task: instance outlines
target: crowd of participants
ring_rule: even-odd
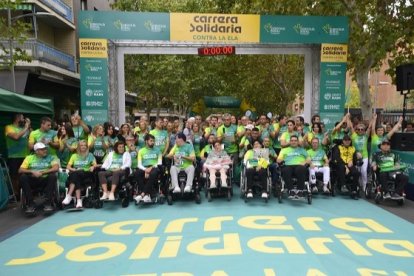
[[[9,166],[15,194],[19,197],[21,187],[27,202],[27,212],[34,211],[32,191],[35,187],[43,187],[46,195],[45,211],[53,209],[52,201],[57,172],[61,169],[65,169],[69,172],[68,184],[69,190],[62,204],[70,202],[73,196],[77,198],[77,207],[81,208],[80,190],[86,179],[92,179],[95,172],[99,169],[98,178],[102,193],[101,200],[116,200],[115,190],[122,176],[133,174],[141,187],[134,196],[137,201],[151,201],[149,190],[161,172],[161,166],[169,165],[173,192],[180,194],[181,190],[177,182],[177,175],[180,170],[185,170],[188,176],[184,192],[189,192],[194,174],[209,171],[211,185],[215,185],[214,179],[216,172],[220,173],[221,185],[228,186],[227,170],[242,165],[246,168],[247,198],[253,197],[251,188],[256,173],[263,188],[261,196],[265,198],[269,196],[265,188],[267,173],[271,174],[272,183],[276,182],[280,173],[292,196],[302,196],[305,181],[309,181],[314,192],[318,191],[314,173],[323,172],[323,192],[329,192],[330,170],[329,164],[333,162],[337,167],[338,183],[344,183],[346,175],[353,175],[355,180],[351,187],[351,196],[356,199],[357,186],[364,190],[367,184],[369,165],[374,171],[391,166],[398,166],[399,158],[390,151],[390,139],[395,132],[402,131],[402,118],[393,124],[383,124],[377,121],[376,113],[368,124],[355,120],[348,114],[330,130],[326,129],[319,115],[314,115],[308,125],[301,116],[289,118],[284,114],[272,119],[263,114],[255,121],[246,116],[238,118],[230,114],[208,116],[205,120],[200,116],[192,117],[183,122],[166,118],[158,118],[150,123],[147,117],[143,116],[132,124],[124,123],[118,127],[110,123],[87,126],[78,114],[71,115],[70,121],[57,125],[48,117],[41,118],[39,129],[32,129],[30,119],[20,114],[16,114],[12,123],[5,128]],[[258,160],[254,154],[254,149],[267,148],[270,154],[266,160]],[[395,195],[401,197],[407,177],[402,174]],[[291,189],[293,176],[297,178],[297,190]],[[413,131],[413,125],[408,123],[405,132]],[[386,176],[380,174],[379,181],[386,181]],[[334,145],[338,146],[335,152],[328,154]],[[394,197],[385,189],[385,197]],[[111,176],[110,190],[107,180]]]

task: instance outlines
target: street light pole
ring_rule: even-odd
[[[9,52],[10,66],[12,82],[12,92],[16,92],[15,72],[13,57],[13,39],[11,36],[9,39]],[[8,26],[10,31],[11,29],[12,18],[11,15],[11,10],[12,9],[8,8]]]

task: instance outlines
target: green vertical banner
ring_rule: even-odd
[[[107,39],[80,39],[80,63],[81,85],[81,112],[83,120],[89,125],[101,124],[108,121],[108,66],[107,43]]]
[[[341,44],[322,44],[321,47],[320,86],[320,115],[327,129],[333,129],[335,122],[341,121],[344,114],[346,77],[347,65],[347,45]]]

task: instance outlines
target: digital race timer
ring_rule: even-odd
[[[234,55],[235,53],[235,46],[215,46],[213,47],[208,47],[198,48],[198,55],[205,56],[224,55]]]

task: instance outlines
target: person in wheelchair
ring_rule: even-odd
[[[352,144],[350,136],[345,135],[342,141],[342,145],[339,145],[333,153],[333,162],[337,175],[339,187],[342,187],[346,185],[346,177],[350,176],[352,180],[350,184],[351,197],[354,199],[358,199],[357,193],[359,182],[359,176],[360,174],[356,166],[358,158],[357,157],[357,153],[355,148]]]
[[[330,193],[328,186],[330,179],[330,174],[329,161],[327,156],[325,152],[321,146],[320,148],[319,139],[315,136],[311,141],[311,149],[307,150],[309,156],[311,161],[309,167],[309,181],[311,185],[312,192],[318,192],[318,188],[316,184],[316,173],[321,172],[323,175],[323,193]]]
[[[186,136],[182,132],[177,134],[176,139],[176,145],[172,148],[170,152],[166,157],[174,160],[173,164],[170,169],[171,181],[173,188],[173,193],[181,193],[181,190],[178,183],[178,173],[183,170],[187,175],[187,179],[186,184],[184,190],[185,193],[190,193],[192,190],[192,185],[194,178],[195,168],[193,164],[196,158],[194,148],[190,143],[186,143]]]
[[[221,187],[228,187],[227,178],[227,171],[232,163],[232,161],[230,157],[227,153],[223,148],[222,144],[217,140],[214,144],[214,149],[210,153],[207,158],[204,164],[204,168],[208,170],[209,174],[210,184],[209,188],[212,189],[216,188],[216,172],[220,172],[221,183]]]
[[[290,138],[289,147],[282,148],[276,161],[280,164],[284,162],[284,165],[281,170],[282,177],[289,191],[289,196],[294,197],[303,197],[303,191],[305,188],[305,181],[307,170],[305,165],[310,163],[310,159],[306,150],[298,146],[299,142],[299,139],[297,135],[291,135]],[[297,191],[293,190],[293,177],[295,176],[297,180]]]
[[[46,194],[46,198],[44,211],[49,212],[53,211],[53,207],[52,205],[57,185],[57,173],[59,169],[59,159],[54,155],[48,154],[48,147],[44,144],[38,141],[33,148],[35,153],[27,156],[23,161],[18,171],[20,175],[19,182],[21,185],[26,201],[24,204],[26,205],[26,214],[35,214],[35,208],[32,191],[41,188]]]
[[[76,196],[76,208],[82,208],[81,190],[84,186],[86,182],[94,182],[94,175],[93,173],[97,165],[96,159],[93,154],[89,152],[87,142],[84,140],[80,140],[78,144],[77,153],[73,154],[70,159],[67,165],[67,169],[69,172],[68,182],[69,184],[69,189],[67,194],[65,198],[62,202],[63,205],[69,205],[73,198],[73,193],[75,190]]]
[[[158,167],[162,165],[162,153],[158,147],[154,147],[155,143],[155,137],[151,134],[146,134],[144,138],[145,143],[145,147],[139,150],[138,155],[138,169],[136,172],[135,176],[137,180],[139,194],[135,197],[135,201],[138,203],[141,201],[148,203],[152,202],[151,198],[151,194],[154,189],[157,185],[158,178],[160,175],[161,171]]]
[[[247,151],[244,157],[244,165],[246,169],[246,177],[247,191],[246,198],[253,198],[253,193],[254,175],[257,174],[259,178],[259,181],[262,193],[261,197],[265,199],[269,198],[268,197],[267,188],[267,168],[269,164],[268,160],[265,160],[265,158],[258,158],[255,154],[255,149],[262,149],[262,143],[257,140],[253,142],[253,148]]]
[[[117,186],[119,185],[121,178],[127,176],[129,173],[131,165],[131,158],[129,152],[125,151],[125,143],[122,141],[117,141],[114,145],[114,151],[111,151],[107,156],[104,161],[101,168],[105,170],[98,172],[99,183],[101,184],[103,190],[103,194],[100,200],[108,200],[112,201],[116,199],[114,194]],[[111,186],[111,191],[108,192],[107,177],[112,177]]]
[[[373,158],[372,168],[374,172],[378,175],[379,184],[381,185],[381,189],[384,195],[384,199],[388,198],[399,199],[403,196],[404,187],[408,182],[408,177],[401,173],[396,174],[394,181],[395,188],[393,194],[390,194],[388,184],[388,180],[391,179],[391,173],[401,170],[398,158],[395,154],[390,151],[390,142],[387,140],[383,140],[380,145],[380,151],[375,154]]]

